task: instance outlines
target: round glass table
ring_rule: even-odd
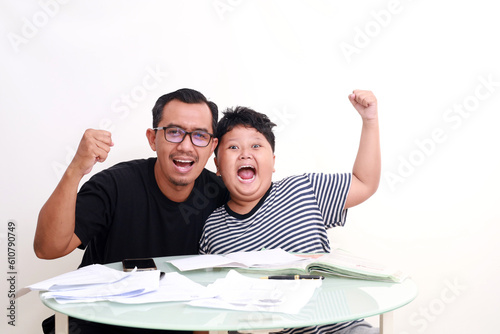
[[[56,332],[67,330],[68,325],[67,316],[108,324],[141,328],[215,332],[232,330],[245,331],[254,331],[307,326],[343,322],[377,315],[381,315],[380,333],[392,334],[392,311],[409,303],[417,296],[417,287],[411,279],[407,279],[401,283],[390,283],[325,276],[325,279],[306,306],[302,308],[299,314],[289,314],[265,312],[248,312],[190,306],[183,302],[167,302],[130,305],[110,302],[100,302],[69,304],[60,304],[52,299],[42,299],[43,303],[56,312]],[[203,285],[207,285],[226,275],[229,269],[216,269],[181,272],[188,278]],[[178,271],[175,267],[165,261],[180,257],[161,257],[155,259],[158,269],[167,272]],[[122,270],[122,263],[113,263],[106,266]],[[252,277],[262,277],[263,273],[252,273],[244,272],[243,274]]]

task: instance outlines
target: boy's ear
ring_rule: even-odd
[[[273,153],[273,173],[276,171],[274,165],[275,167],[275,156]]]

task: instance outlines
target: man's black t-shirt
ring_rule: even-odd
[[[205,169],[196,180],[192,193],[185,202],[179,203],[170,200],[159,190],[154,174],[155,157],[145,160],[135,160],[118,164],[95,175],[81,187],[77,199],[75,232],[82,242],[81,249],[86,247],[81,266],[98,263],[102,264],[120,261],[125,258],[136,258],[194,254],[198,254],[199,240],[205,220],[213,210],[226,202],[229,194],[218,176]]]

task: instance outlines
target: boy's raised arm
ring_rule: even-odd
[[[38,258],[51,259],[61,257],[69,253],[79,246],[81,242],[74,232],[75,226],[75,214],[77,194],[79,183],[85,174],[89,173],[96,162],[102,162],[106,159],[111,146],[113,145],[110,132],[102,130],[95,130],[89,129],[85,133],[81,141],[75,156],[65,172],[62,178],[54,191],[40,211],[34,241],[34,250]]]
[[[345,208],[352,207],[361,203],[367,199],[375,193],[379,184],[381,172],[381,158],[379,132],[378,115],[377,99],[371,91],[361,90],[355,90],[349,96],[349,100],[360,115],[362,119],[362,129],[359,147],[355,162],[353,168],[353,174],[351,187],[346,202]]]

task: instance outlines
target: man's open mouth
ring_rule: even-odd
[[[245,165],[247,166],[243,166],[239,167],[237,174],[238,178],[242,181],[250,181],[254,179],[255,177],[255,167],[250,165]]]
[[[186,168],[191,167],[194,163],[194,161],[192,160],[188,160],[174,159],[173,161],[176,166],[182,168]]]

